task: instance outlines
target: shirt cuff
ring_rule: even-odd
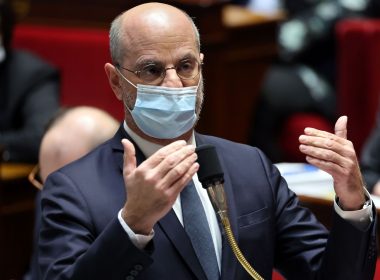
[[[133,232],[133,231],[127,224],[124,220],[121,215],[122,211],[122,208],[118,213],[118,219],[121,225],[125,231],[128,235],[134,245],[141,250],[145,248],[148,243],[153,239],[154,235],[154,231],[152,228],[152,231],[147,235],[137,234]]]
[[[366,230],[371,222],[373,221],[372,205],[373,205],[371,197],[368,191],[364,188],[365,194],[367,200],[362,209],[353,211],[346,211],[341,209],[336,200],[335,198],[334,201],[334,208],[337,214],[342,218],[346,220],[356,227],[357,228],[361,230]]]

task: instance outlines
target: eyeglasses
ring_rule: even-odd
[[[123,69],[130,72],[134,74],[145,83],[151,85],[157,85],[161,83],[165,78],[167,70],[171,69],[175,69],[178,76],[181,80],[189,80],[193,79],[199,75],[202,63],[199,62],[195,59],[187,59],[182,61],[177,65],[173,67],[169,67],[165,68],[162,64],[150,63],[144,66],[140,69],[134,71],[121,66],[120,64],[116,64],[116,67]]]
[[[40,170],[38,163],[32,170],[28,176],[28,179],[31,184],[35,187],[40,190],[42,190],[43,186],[43,182],[42,184],[39,174]]]

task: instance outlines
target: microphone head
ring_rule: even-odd
[[[198,178],[204,188],[208,188],[208,187],[217,183],[224,183],[224,174],[221,167],[218,156],[216,152],[216,148],[214,146],[207,144],[203,145],[197,146],[195,151],[198,157],[197,162],[199,163]]]

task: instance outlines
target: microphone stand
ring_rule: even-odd
[[[222,182],[216,181],[214,185],[207,187],[208,195],[212,203],[213,207],[215,211],[218,215],[220,219],[224,229],[230,246],[235,256],[243,267],[253,279],[258,280],[264,280],[264,278],[259,275],[246,259],[238,246],[233,234],[230,224],[227,212],[227,204],[223,186]]]
[[[240,250],[234,237],[231,228],[228,216],[228,208],[223,185],[224,181],[224,174],[220,165],[218,156],[217,156],[215,147],[211,145],[201,145],[196,148],[196,152],[198,156],[198,162],[200,166],[198,173],[198,178],[204,188],[206,188],[209,197],[215,211],[218,215],[222,224],[230,246],[237,259],[243,267],[254,280],[264,280],[248,262]]]

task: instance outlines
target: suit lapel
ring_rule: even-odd
[[[159,226],[168,238],[173,244],[177,251],[181,256],[183,260],[193,272],[196,276],[197,279],[207,279],[207,278],[196,255],[191,243],[191,242],[184,229],[173,210],[169,210],[171,211],[158,222]]]
[[[161,220],[159,220],[157,225],[163,232],[167,237],[176,249],[181,256],[183,260],[188,266],[196,276],[197,279],[202,279],[207,280],[206,276],[204,272],[192,246],[190,240],[185,231],[183,227],[179,221],[173,209],[171,209],[168,214],[164,216]],[[112,140],[112,148],[116,151],[116,155],[115,159],[121,171],[122,171],[123,167],[123,147],[121,143],[121,139],[126,138],[131,141],[134,145],[136,150],[136,155],[137,165],[140,165],[146,158],[137,145],[125,131],[122,124],[118,131]]]

